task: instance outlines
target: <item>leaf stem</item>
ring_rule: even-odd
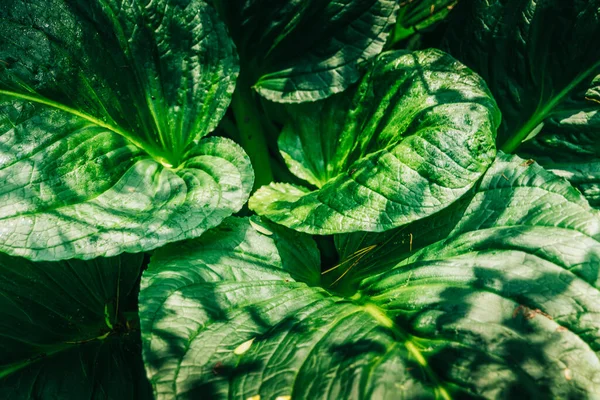
[[[406,11],[406,5],[401,5],[397,12],[396,21],[390,32],[388,37],[387,42],[384,47],[385,50],[389,50],[394,48],[399,42],[407,38],[417,31],[412,27],[405,27],[403,24],[404,15]]]
[[[226,133],[228,137],[236,141],[239,141],[239,137],[240,138],[238,129],[234,122],[230,120],[226,115],[221,121],[220,124],[221,129]]]
[[[273,181],[273,176],[268,149],[263,127],[261,121],[260,113],[255,100],[255,95],[246,80],[240,75],[237,86],[234,92],[231,105],[238,127],[240,143],[244,149],[248,154],[253,166],[255,175],[255,189]]]
[[[533,114],[531,118],[513,135],[504,143],[500,149],[501,150],[506,153],[513,153],[529,135],[531,132],[551,114],[556,106],[574,89],[597,68],[600,67],[600,61],[599,61],[580,74],[569,84],[565,87],[555,96],[548,101],[543,107],[539,107]]]

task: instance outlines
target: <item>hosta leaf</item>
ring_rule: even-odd
[[[250,199],[250,208],[273,221],[304,232],[323,234],[359,231],[384,231],[432,214],[446,207],[468,191],[490,164],[495,154],[494,135],[499,119],[498,111],[482,80],[476,75],[449,56],[436,49],[411,53],[393,52],[381,55],[357,87],[350,91],[322,102],[289,108],[291,120],[284,128],[279,141],[280,149],[293,174],[317,186],[318,190],[311,191],[285,184],[273,184],[262,188]]]
[[[247,198],[253,179],[250,163],[242,150],[230,141],[219,138],[201,139],[213,130],[228,106],[238,69],[234,48],[214,10],[199,0],[142,2],[39,0],[32,1],[10,0],[0,4],[0,251],[37,260],[90,258],[151,249],[167,242],[197,236],[241,208]]]
[[[197,240],[167,246],[155,255],[142,280],[141,313],[144,354],[148,373],[158,399],[207,397],[216,398],[309,398],[313,399],[368,398],[386,399],[409,398],[591,398],[600,395],[599,304],[600,220],[580,194],[565,181],[517,157],[500,155],[474,191],[446,211],[407,227],[404,231],[354,234],[338,238],[343,265],[332,272],[341,276],[354,259],[353,269],[334,285],[298,280],[297,270],[318,271],[312,251],[306,251],[308,237],[287,242],[298,249],[280,251],[282,238],[262,234],[246,220],[234,220]],[[413,249],[401,234],[407,230],[413,234]],[[336,288],[346,280],[350,293],[343,295]],[[385,268],[378,268],[378,261],[389,262]],[[366,252],[368,242],[378,244]],[[270,231],[274,225],[262,223]]]
[[[568,179],[594,203],[598,203],[600,160],[598,156],[598,134],[600,127],[600,49],[595,38],[600,37],[600,0],[579,0],[569,1],[553,0],[519,1],[475,0],[459,5],[454,23],[447,39],[447,46],[452,54],[483,76],[497,100],[504,117],[499,134],[499,143],[502,149],[509,152],[517,151],[525,157],[532,157],[547,168]]]
[[[145,399],[150,397],[149,385],[144,375],[138,331],[133,329],[131,324],[136,325],[137,316],[133,321],[123,320],[127,305],[126,299],[133,289],[141,270],[142,255],[124,255],[114,258],[83,261],[78,260],[34,263],[23,259],[0,254],[0,364],[0,398],[5,399],[113,399],[128,398]]]
[[[213,0],[228,25],[239,51],[243,70],[251,84],[263,96],[272,101],[291,103],[319,100],[342,91],[360,78],[359,68],[362,63],[378,54],[385,43],[390,25],[394,23],[396,4],[395,0],[261,0],[257,1],[243,0]]]

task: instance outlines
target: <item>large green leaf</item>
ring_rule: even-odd
[[[280,149],[293,174],[319,187],[314,191],[282,184],[273,184],[262,188],[250,199],[250,208],[273,221],[304,232],[323,234],[359,231],[382,231],[402,225],[432,214],[446,207],[466,193],[489,166],[495,154],[494,135],[500,118],[497,108],[484,83],[478,76],[449,56],[436,49],[411,53],[393,52],[381,55],[357,87],[350,91],[322,102],[290,107],[291,120],[284,128],[279,141]]]
[[[600,395],[600,270],[600,220],[579,193],[560,178],[517,157],[500,155],[474,192],[445,211],[401,230],[377,234],[359,233],[338,238],[342,262],[324,277],[320,288],[315,279],[303,280],[297,273],[315,275],[319,268],[314,252],[307,249],[309,238],[299,236],[282,245],[283,237],[274,230],[275,225],[254,220],[232,220],[198,240],[168,246],[155,255],[142,280],[141,314],[144,355],[148,373],[158,399],[214,398],[309,399],[488,398],[593,398]],[[338,283],[328,284],[330,273],[342,278]]]
[[[0,251],[33,259],[55,260],[74,257],[89,258],[150,249],[171,241],[197,236],[240,208],[246,201],[253,179],[250,163],[242,150],[230,141],[220,138],[201,139],[214,129],[229,103],[238,69],[234,48],[214,10],[200,0],[143,2],[39,0],[7,0],[0,5]]]
[[[227,24],[240,54],[243,72],[247,77],[248,82],[263,96],[272,101],[291,103],[319,100],[342,91],[360,78],[359,68],[362,63],[378,54],[385,43],[390,25],[395,21],[396,0],[213,0]]]
[[[114,258],[83,261],[78,260],[34,263],[23,259],[0,254],[0,357],[0,399],[144,399],[150,397],[149,385],[144,375],[139,334],[133,327],[137,325],[137,317],[128,322],[124,316],[128,306],[127,299],[140,275],[142,255],[124,255]]]
[[[216,229],[208,231],[201,240],[189,241],[159,249],[152,260],[148,271],[143,277],[140,295],[140,318],[143,332],[145,365],[157,399],[190,398],[226,398],[227,386],[219,382],[230,373],[237,374],[234,363],[230,363],[231,352],[215,354],[225,343],[234,342],[240,344],[247,336],[246,328],[238,324],[229,324],[230,311],[239,314],[228,306],[224,309],[223,296],[248,304],[256,313],[256,319],[268,318],[261,308],[252,306],[258,295],[280,292],[286,294],[288,284],[299,289],[294,293],[300,299],[315,297],[307,285],[317,285],[320,281],[319,254],[315,244],[310,237],[273,224],[264,223],[255,217],[248,219],[228,218]],[[251,372],[255,367],[251,364],[239,366],[241,371]],[[232,283],[229,287],[215,285],[220,281]],[[195,356],[204,357],[200,363],[196,363]],[[243,321],[249,316],[240,314]],[[270,324],[265,319],[264,328]],[[248,398],[237,394],[236,398]]]
[[[588,198],[598,204],[600,160],[598,153],[598,135],[600,131],[600,49],[596,41],[600,34],[600,1],[596,0],[513,0],[509,1],[491,0],[472,0],[458,6],[456,18],[448,35],[447,43],[450,53],[482,75],[498,102],[504,118],[499,134],[499,144],[504,151],[511,152],[516,150],[525,157],[533,157],[547,168],[567,178],[584,192]]]

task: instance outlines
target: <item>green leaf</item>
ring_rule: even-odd
[[[591,203],[597,207],[600,203],[600,160],[597,142],[600,125],[600,50],[595,40],[600,34],[600,1],[565,1],[555,0],[502,2],[478,0],[460,5],[456,20],[446,40],[451,53],[481,74],[487,81],[498,102],[504,117],[498,139],[504,151],[517,151],[521,156],[534,159],[548,169],[565,178],[582,191]]]
[[[10,0],[0,6],[0,251],[37,260],[87,258],[148,250],[168,242],[197,236],[241,208],[246,201],[253,182],[252,170],[246,155],[237,145],[223,138],[203,138],[215,128],[229,104],[238,69],[234,47],[215,11],[200,0],[159,0],[146,5],[137,0],[123,4],[114,1]]]
[[[144,373],[138,332],[119,339],[109,338],[101,342],[87,343],[63,351],[49,358],[44,357],[30,366],[0,380],[0,396],[7,400],[38,399],[62,399],[66,400],[95,399],[129,399],[152,400],[152,392]]]
[[[393,52],[380,55],[358,86],[345,93],[322,102],[290,107],[291,120],[284,128],[279,141],[281,153],[294,174],[319,188],[313,191],[285,184],[272,184],[257,191],[250,200],[250,209],[276,222],[300,231],[316,234],[326,234],[359,231],[384,231],[436,213],[451,204],[467,192],[486,170],[495,155],[494,136],[500,116],[495,104],[484,83],[479,77],[449,56],[435,49],[411,53]]]
[[[0,355],[0,398],[5,399],[39,399],[130,398],[143,399],[151,397],[148,382],[144,376],[139,331],[132,326],[137,325],[137,317],[128,322],[123,315],[128,306],[127,301],[141,272],[142,256],[125,254],[114,258],[85,261],[77,260],[35,263],[19,258],[0,254]]]
[[[144,355],[148,373],[158,399],[210,397],[215,398],[302,398],[321,399],[366,398],[388,399],[407,398],[592,398],[599,395],[600,305],[600,220],[579,193],[566,182],[536,165],[523,165],[523,159],[501,154],[472,193],[445,211],[400,230],[377,234],[361,233],[337,237],[343,263],[333,272],[341,275],[353,257],[358,262],[339,284],[316,286],[317,281],[298,278],[297,271],[318,271],[313,251],[306,251],[308,238],[297,237],[281,252],[282,238],[260,234],[248,220],[231,220],[199,239],[167,246],[154,256],[142,279],[141,314]],[[351,283],[347,295],[337,290],[344,282]],[[412,246],[401,235],[411,232],[414,236]],[[368,243],[378,244],[366,252]]]
[[[600,0],[575,0],[571,1],[553,0],[474,0],[461,2],[457,8],[457,13],[447,38],[447,46],[451,54],[482,75],[496,98],[504,117],[498,139],[502,150],[512,153],[526,139],[539,131],[546,122],[563,118],[565,111],[569,110],[575,114],[574,105],[581,111],[595,109],[594,114],[600,109],[598,104],[585,99],[593,79],[600,74],[600,49],[596,40],[600,35]]]
[[[533,158],[547,169],[568,180],[583,193],[590,203],[596,208],[600,207],[600,148],[598,144],[600,140],[600,73],[592,82],[592,84],[581,99],[565,104],[550,117],[544,121],[544,126],[540,133],[532,139],[523,143],[518,152],[522,157]]]
[[[170,399],[192,388],[199,397],[217,398],[218,387],[207,387],[206,391],[188,386],[198,379],[219,380],[220,368],[230,371],[232,366],[222,362],[234,355],[234,350],[243,351],[241,345],[252,338],[227,323],[228,311],[219,307],[221,301],[213,296],[223,296],[252,304],[254,298],[262,292],[267,293],[278,289],[279,282],[304,288],[306,283],[317,286],[320,281],[319,254],[315,244],[310,237],[253,217],[249,219],[228,218],[216,229],[210,230],[199,240],[181,242],[157,250],[143,279],[140,295],[140,312],[144,343],[144,359],[146,368],[157,398]],[[219,347],[222,341],[237,343],[222,358],[214,353],[215,361],[198,368],[194,364],[193,358],[197,351],[205,352],[199,346]],[[195,336],[209,320],[217,322],[216,330]],[[220,288],[213,283],[222,280],[232,282],[231,293],[226,287]],[[237,282],[257,282],[264,281],[262,285],[249,285],[247,291],[237,285]],[[188,374],[203,374],[187,382]],[[303,293],[310,295],[312,289],[297,291],[299,296]],[[257,318],[262,318],[262,311],[256,307]],[[208,309],[203,308],[204,299],[209,305]]]
[[[295,103],[319,100],[340,92],[360,78],[359,68],[364,62],[380,53],[388,35],[389,28],[395,21],[396,0],[286,0],[282,1],[262,0],[257,1],[243,0],[213,0],[227,24],[239,51],[243,71],[259,93],[268,99],[276,102]]]

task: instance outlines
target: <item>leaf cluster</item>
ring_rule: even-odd
[[[0,399],[329,399],[600,398],[600,46],[600,0],[2,0],[0,8]]]

